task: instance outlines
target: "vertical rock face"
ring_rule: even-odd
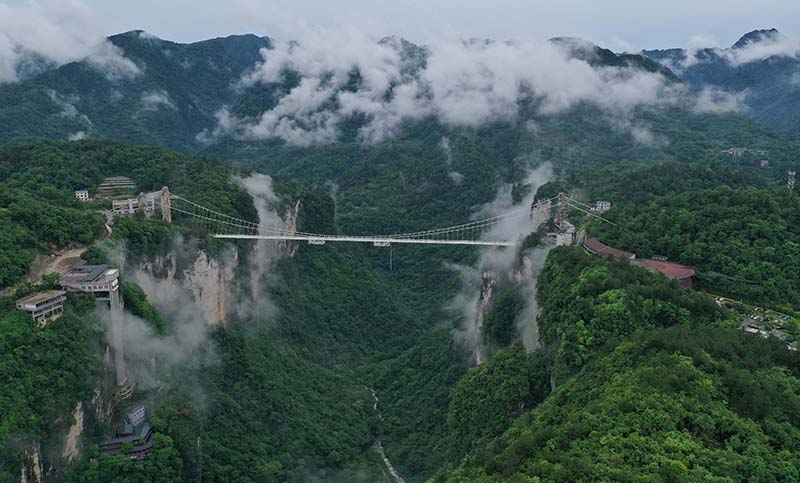
[[[95,409],[95,416],[97,420],[105,422],[110,420],[114,412],[114,407],[113,398],[109,396],[105,397],[104,398],[102,389],[99,384],[95,389],[95,393],[92,401],[92,405]]]
[[[141,286],[150,300],[158,304],[186,304],[186,293],[209,325],[222,324],[227,327],[230,319],[235,278],[239,262],[238,250],[233,244],[230,252],[219,259],[210,256],[203,250],[198,250],[184,267],[180,267],[176,252],[141,263],[130,271],[129,276]]]
[[[62,456],[67,463],[70,463],[74,461],[78,458],[80,451],[80,440],[84,427],[84,415],[83,404],[82,402],[78,402],[74,411],[73,416],[75,422],[68,430],[65,446]]]
[[[537,280],[551,247],[545,247],[527,251],[519,255],[512,269],[494,270],[484,270],[480,275],[481,288],[477,294],[477,298],[472,298],[474,310],[471,320],[471,326],[465,331],[471,335],[472,359],[476,366],[486,361],[484,330],[484,321],[492,307],[496,296],[497,287],[499,283],[505,285],[511,283],[519,287],[524,301],[524,306],[516,321],[516,326],[522,342],[525,348],[530,351],[541,347],[537,321],[539,310],[536,298]]]
[[[251,245],[249,260],[250,296],[252,302],[256,305],[263,296],[262,287],[263,277],[272,271],[277,260],[283,257],[289,258],[294,256],[297,250],[297,242],[286,240],[273,241],[259,240]],[[295,235],[297,231],[297,222],[300,205],[299,200],[287,208],[282,219],[287,235]],[[265,213],[265,207],[259,213],[263,225],[264,218],[270,218],[269,214]]]
[[[537,320],[538,314],[538,305],[536,299],[537,276],[542,267],[534,267],[534,255],[525,253],[521,256],[519,265],[514,273],[514,279],[521,286],[526,305],[517,326],[524,347],[529,351],[541,347]]]
[[[494,289],[497,282],[497,273],[493,271],[484,271],[482,274],[482,284],[474,323],[475,327],[475,336],[474,351],[473,355],[475,365],[481,365],[485,360],[484,349],[484,338],[483,327],[485,318],[492,306],[494,299]]]
[[[168,304],[185,303],[188,294],[196,308],[209,325],[223,324],[227,328],[234,312],[245,315],[254,310],[268,310],[269,303],[263,299],[263,280],[272,270],[277,259],[295,256],[298,243],[291,241],[261,241],[251,243],[247,258],[249,264],[246,268],[249,278],[249,293],[240,293],[238,279],[240,260],[237,245],[230,245],[230,251],[213,257],[203,250],[192,250],[191,244],[181,245],[167,255],[141,262],[131,270],[127,270],[129,276],[141,286],[150,300],[157,304],[164,303]],[[298,200],[286,208],[282,217],[266,206],[261,207],[259,214],[262,223],[273,225],[282,222],[288,234],[297,234],[298,218],[301,202]],[[238,304],[244,295],[251,303]]]
[[[171,283],[174,281],[177,271],[177,258],[175,252],[171,252],[167,255],[162,257],[157,257],[152,261],[146,261],[142,263],[140,269],[161,278],[167,283]]]
[[[35,443],[24,452],[23,463],[21,471],[21,483],[43,483],[45,476],[46,477],[42,463],[41,448],[39,443]]]
[[[545,247],[532,249],[522,254],[518,265],[513,274],[514,280],[521,288],[525,303],[523,310],[518,319],[517,327],[523,344],[528,351],[541,348],[537,318],[540,312],[536,297],[537,295],[538,277],[542,270],[548,254],[552,247]]]
[[[297,233],[297,222],[301,203],[298,199],[292,207],[288,207],[284,215],[283,220],[287,227],[290,235],[293,235]],[[292,257],[296,254],[297,246],[295,242],[283,240],[279,242],[279,250],[281,255],[287,257]]]
[[[232,287],[238,262],[238,251],[234,246],[231,259],[228,263],[221,262],[213,258],[209,258],[205,251],[199,251],[192,268],[184,271],[184,285],[192,294],[196,303],[200,308],[202,313],[206,315],[208,324],[212,325],[220,323],[227,327],[229,323],[230,310],[232,305],[231,297]]]

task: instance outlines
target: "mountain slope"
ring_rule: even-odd
[[[0,135],[0,142],[40,139],[58,139],[90,137],[116,139],[191,151],[196,145],[194,138],[201,130],[214,127],[216,111],[233,100],[236,94],[235,85],[246,70],[251,68],[259,56],[259,49],[270,45],[270,40],[251,35],[235,36],[188,44],[179,44],[158,39],[139,30],[110,37],[110,41],[124,52],[126,57],[135,64],[140,72],[114,77],[87,62],[75,62],[44,73],[19,83],[0,86],[0,124],[7,127]]]
[[[464,432],[457,420],[450,435],[461,448],[480,443],[454,462],[454,469],[446,469],[433,480],[451,483],[484,482],[663,481],[796,481],[800,451],[800,357],[779,340],[750,337],[735,329],[739,316],[716,306],[706,294],[679,288],[673,281],[618,260],[588,255],[576,247],[562,247],[551,252],[539,281],[538,297],[542,310],[539,320],[544,346],[537,355],[550,359],[552,392],[537,406],[524,413],[514,412],[514,402],[524,403],[530,399],[529,387],[537,387],[518,375],[525,365],[502,369],[501,376],[494,374],[496,391],[490,399],[480,386],[451,402],[451,416],[486,418],[480,409],[491,402],[501,408],[491,420],[496,425],[490,442],[478,431]],[[544,393],[540,374],[536,396]],[[466,385],[477,373],[470,374],[458,386]]]
[[[522,417],[500,438],[463,462],[463,467],[438,480],[450,483],[528,481],[555,482],[592,481],[717,481],[786,482],[797,481],[799,474],[800,416],[798,358],[768,341],[750,338],[731,330],[678,328],[656,330],[621,345],[617,350],[587,367],[578,376],[557,389],[542,405]]]
[[[800,118],[796,115],[800,110],[800,46],[780,34],[776,29],[754,31],[744,35],[732,47],[725,49],[708,48],[696,50],[674,49],[642,51],[645,56],[671,67],[676,74],[696,90],[711,86],[741,94],[748,109],[746,114],[756,120],[784,132],[795,134],[800,127]]]

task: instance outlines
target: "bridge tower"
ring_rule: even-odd
[[[168,186],[164,186],[161,190],[160,201],[162,216],[162,220],[165,222],[170,223],[172,222],[171,211],[171,197]]]
[[[536,233],[542,225],[550,219],[552,212],[552,203],[550,199],[538,201],[531,206],[531,230]]]
[[[568,217],[569,205],[568,198],[565,193],[561,192],[558,196],[558,203],[555,222],[556,227],[560,230],[565,231],[568,225]]]

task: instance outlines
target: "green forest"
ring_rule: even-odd
[[[432,122],[411,137],[364,151],[352,146],[277,150],[274,157],[225,164],[203,157],[111,141],[45,142],[0,148],[0,200],[3,303],[0,362],[9,385],[2,395],[0,479],[16,481],[32,443],[37,441],[55,482],[231,481],[235,482],[390,481],[377,444],[407,482],[662,481],[796,481],[798,447],[797,356],[776,340],[745,336],[736,330],[741,316],[717,306],[709,292],[794,311],[799,306],[793,222],[799,207],[784,188],[782,139],[752,135],[775,149],[775,169],[760,169],[747,158],[731,162],[720,150],[726,141],[693,140],[686,129],[663,151],[630,146],[625,155],[638,162],[614,162],[613,143],[599,149],[600,127],[567,155],[564,146],[586,127],[584,118],[543,121],[544,138],[535,140],[522,130],[501,125],[452,132]],[[659,254],[697,268],[696,290],[684,290],[665,277],[614,259],[591,257],[578,247],[552,249],[537,282],[539,350],[525,351],[517,328],[529,295],[507,280],[500,284],[483,323],[489,359],[471,368],[468,350],[452,337],[464,321],[447,305],[460,289],[453,265],[473,266],[480,253],[468,248],[393,247],[391,253],[371,246],[297,244],[293,256],[278,259],[260,284],[251,278],[252,244],[212,241],[206,229],[177,214],[173,224],[137,215],[115,219],[110,237],[104,241],[106,202],[77,202],[74,189],[94,191],[106,176],[129,176],[143,192],[169,186],[172,192],[237,218],[258,220],[252,197],[233,179],[254,170],[274,173],[275,208],[300,207],[297,229],[310,232],[363,233],[433,227],[466,218],[505,186],[517,201],[532,188],[524,180],[530,167],[560,155],[553,178],[537,195],[545,198],[564,190],[581,200],[611,200],[610,225],[572,211],[570,218],[588,233],[643,258]],[[258,285],[267,303],[244,315],[235,312],[227,326],[207,327],[192,356],[176,365],[164,352],[147,363],[158,368],[158,384],[139,386],[133,401],[120,403],[115,419],[95,416],[114,387],[104,355],[107,335],[99,302],[70,295],[65,316],[41,329],[13,307],[14,298],[55,284],[49,276],[38,286],[25,281],[34,259],[85,246],[84,258],[95,263],[119,263],[121,253],[128,269],[173,257],[178,280],[202,250],[221,264],[236,250],[234,306],[248,303],[248,292]],[[97,443],[131,404],[146,403],[155,433],[153,453],[145,460],[99,456]],[[124,276],[120,288],[127,314],[143,322],[154,345],[170,345],[185,327],[180,314],[149,298],[144,286]],[[79,400],[87,412],[79,460],[67,464],[62,458],[63,438]],[[694,119],[710,129],[728,124],[730,137],[743,128],[740,120]],[[448,165],[439,143],[448,135],[454,164]],[[451,168],[464,175],[464,189],[452,187]]]
[[[372,26],[327,42],[287,42],[250,34],[180,44],[137,30],[108,37],[96,52],[53,59],[23,44],[44,35],[42,44],[59,43],[61,30],[91,29],[79,1],[58,9],[32,2],[28,7],[0,6],[3,19],[24,8],[23,34],[0,32],[0,483],[423,483],[800,482],[800,191],[791,182],[799,164],[797,43],[768,30],[749,33],[730,49],[676,49],[618,53],[575,38],[556,37],[542,43],[471,39],[442,50],[395,36],[370,40]],[[431,244],[231,240],[215,237],[222,217],[281,226],[268,232],[352,235],[403,234],[449,227],[453,238],[487,219],[505,219],[471,239],[518,242],[514,247]],[[112,316],[106,296],[68,291],[58,320],[36,321],[17,301],[36,292],[60,289],[60,273],[79,258],[118,269],[121,311]],[[168,188],[174,196],[170,223],[161,208],[115,216],[111,199],[97,196],[107,177],[129,177],[136,187],[116,194],[123,199]],[[534,232],[528,202],[555,198],[562,192],[576,202],[566,211],[578,242],[571,246],[546,246],[556,216]],[[683,263],[696,271],[691,287],[625,260],[589,254],[579,243],[591,236],[637,257]],[[113,455],[102,442],[125,433],[128,411],[145,406],[153,447],[127,441]],[[241,1],[226,14],[270,25],[292,15],[263,19]],[[750,63],[751,46],[766,39],[778,54]],[[67,51],[96,33],[82,32],[55,50]],[[612,206],[603,214],[583,210],[601,199]],[[122,386],[118,355],[124,353],[128,378]],[[125,350],[119,349],[114,323],[121,322]],[[276,30],[291,40],[294,21]],[[53,16],[40,29],[34,19],[43,12]],[[90,201],[77,200],[75,190],[88,190]],[[205,207],[212,220],[191,216]],[[569,80],[552,66],[569,66]]]
[[[590,190],[593,198],[614,200],[614,208],[607,217],[617,225],[594,223],[597,236],[610,245],[636,253],[640,259],[658,255],[697,268],[700,288],[752,302],[777,306],[800,306],[800,229],[797,224],[800,211],[800,196],[787,190],[783,171],[748,167],[727,166],[713,162],[708,164],[664,163],[652,165],[640,164],[599,170],[593,173]]]
[[[800,356],[785,350],[778,341],[753,338],[726,326],[726,316],[704,296],[683,290],[667,279],[615,260],[593,258],[574,249],[554,250],[540,279],[539,298],[544,307],[540,321],[545,339],[557,386],[549,396],[548,371],[531,372],[526,381],[523,363],[514,364],[492,387],[492,399],[500,404],[507,384],[520,381],[510,400],[521,405],[531,400],[531,386],[542,403],[514,420],[499,418],[496,429],[483,435],[465,435],[463,429],[456,433],[459,448],[474,441],[482,443],[461,452],[454,469],[440,473],[434,481],[454,482],[691,481],[794,481],[798,476]],[[470,412],[463,409],[464,402],[451,402],[451,421],[509,414],[508,405],[485,411],[486,397],[473,389]],[[460,382],[459,388],[500,362],[514,354],[499,356]],[[478,427],[492,428],[486,421]]]

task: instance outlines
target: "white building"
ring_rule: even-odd
[[[611,203],[607,201],[597,201],[592,205],[591,210],[595,212],[604,213],[610,210],[611,208]]]
[[[139,206],[137,198],[130,198],[132,199],[118,200],[114,200],[112,203],[112,210],[114,215],[129,215],[133,214],[137,211]]]
[[[144,405],[139,405],[134,408],[128,412],[128,422],[133,426],[137,426],[142,423],[146,421],[146,410]]]
[[[83,202],[89,201],[89,195],[88,190],[76,190],[75,193],[75,197],[79,200]]]
[[[65,291],[51,290],[49,291],[35,293],[16,301],[16,308],[31,313],[32,317],[37,323],[41,327],[45,326],[48,321],[53,321],[59,318],[63,313],[63,306],[66,299]]]
[[[60,284],[64,290],[75,292],[92,293],[100,300],[110,300],[118,289],[119,284],[118,279],[119,274],[117,269],[111,269],[104,265],[90,265],[85,260],[81,260],[70,267],[62,276],[60,280]]]
[[[574,232],[561,233],[551,232],[547,234],[547,243],[552,245],[559,246],[568,246],[572,244],[574,239]]]
[[[116,200],[112,201],[112,212],[116,215],[132,215],[138,211],[142,211],[146,215],[152,214],[155,210],[156,206],[156,201],[161,199],[161,191],[149,193],[141,193],[137,198],[133,198],[121,200]]]

